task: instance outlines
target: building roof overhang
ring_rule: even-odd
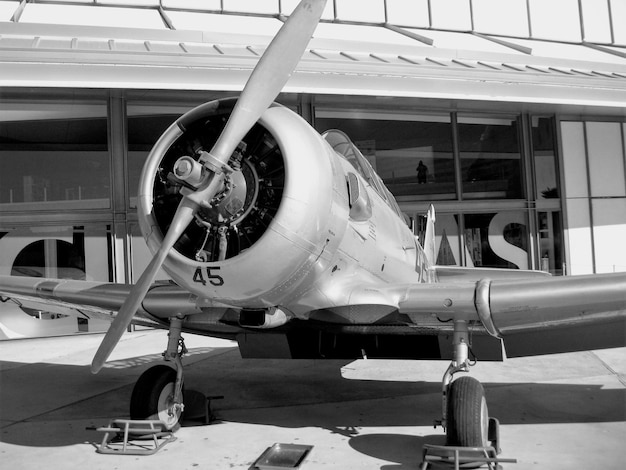
[[[626,107],[626,53],[619,48],[598,48],[608,60],[582,60],[542,56],[516,51],[509,53],[456,49],[434,47],[418,42],[414,45],[379,43],[358,41],[313,39],[283,92],[339,95],[384,96],[463,101],[524,103],[534,105],[551,105],[604,109],[612,114],[624,115]],[[0,87],[52,87],[240,91],[271,38],[239,34],[212,34],[208,32],[27,24],[0,22]],[[585,44],[577,46],[587,50],[599,47]]]

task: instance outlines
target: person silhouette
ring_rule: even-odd
[[[428,176],[428,167],[424,164],[422,160],[420,160],[418,165],[416,169],[417,172],[417,176],[418,184],[423,184],[427,182]]]

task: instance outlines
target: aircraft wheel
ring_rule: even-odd
[[[130,405],[130,417],[134,420],[140,420],[147,419],[163,421],[166,425],[167,430],[175,431],[179,428],[182,415],[180,408],[174,406],[174,390],[176,379],[176,371],[170,367],[165,365],[157,365],[147,370],[141,375],[136,383],[132,393]]]
[[[448,388],[447,415],[447,446],[482,447],[489,445],[488,437],[489,421],[487,406],[483,385],[477,380],[466,375],[452,382]]]

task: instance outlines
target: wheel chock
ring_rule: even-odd
[[[97,431],[105,433],[101,445],[95,444],[97,453],[107,454],[126,455],[153,455],[167,444],[176,440],[172,430],[167,430],[164,422],[160,420],[142,420],[114,419],[109,422],[108,426],[94,429]]]
[[[184,392],[184,405],[185,403],[184,416],[184,420],[202,420],[204,424],[210,424],[217,419],[213,411],[211,405],[212,400],[224,399],[224,396],[207,396],[200,392],[186,389]]]

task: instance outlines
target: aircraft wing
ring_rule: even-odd
[[[92,314],[112,321],[132,289],[133,285],[88,281],[39,278],[41,277],[0,276],[0,297],[3,301],[10,299],[29,305],[41,305],[47,310],[54,312],[60,309],[72,309]],[[156,327],[159,318],[166,318],[172,311],[184,313],[198,313],[195,303],[195,298],[187,291],[172,283],[154,283],[137,312],[134,323],[142,323],[141,319],[148,320]]]
[[[438,273],[439,282],[407,285],[387,285],[377,289],[356,287],[352,290],[351,303],[356,306],[363,305],[384,304],[407,316],[415,327],[440,324],[442,329],[450,329],[450,320],[464,320],[480,326],[493,336],[503,339],[507,356],[516,357],[626,346],[626,273],[559,277],[545,277],[536,273],[482,269],[447,268]],[[128,295],[133,285],[85,281],[13,276],[0,276],[0,296],[4,302],[8,298],[21,302],[44,305],[54,312],[54,307],[74,309],[113,319]],[[155,283],[150,288],[133,321],[140,324],[142,317],[157,326],[160,318],[165,319],[174,312],[189,314],[200,313],[193,295],[176,285]],[[359,308],[355,308],[355,317],[361,317]]]
[[[468,269],[457,273],[450,270],[435,283],[390,287],[395,294],[399,312],[408,315],[417,325],[424,315],[434,315],[443,322],[455,319],[481,323],[488,333],[504,340],[507,357],[515,357],[626,346],[626,273],[587,275],[583,276],[511,278],[502,277],[497,270]],[[515,276],[513,271],[506,276]]]

